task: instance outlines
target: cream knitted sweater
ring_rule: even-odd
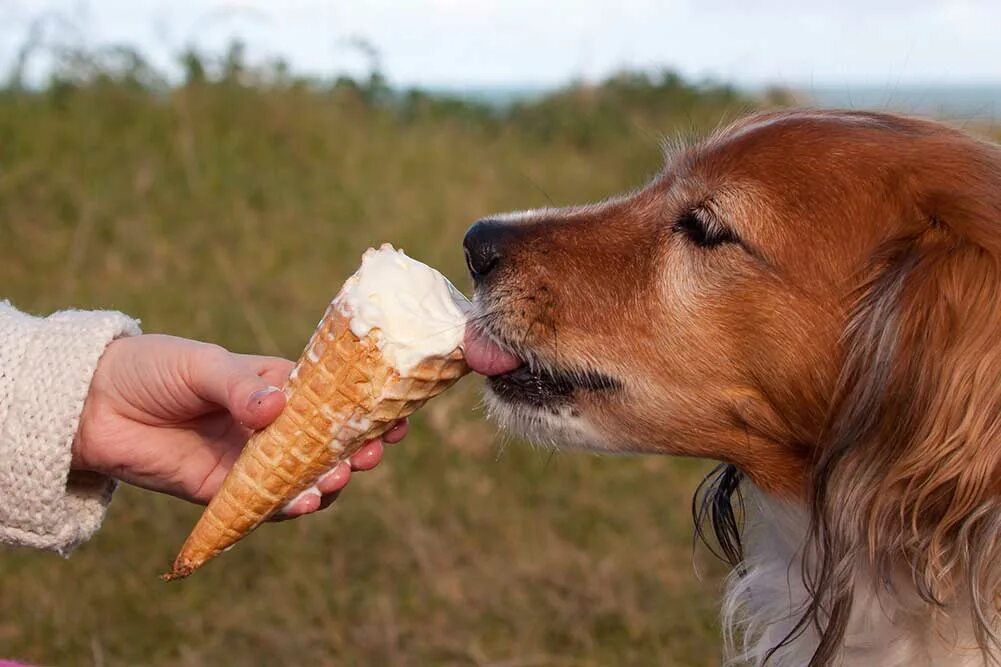
[[[96,474],[70,471],[71,447],[93,373],[107,344],[117,337],[140,334],[138,322],[116,311],[61,311],[43,319],[22,313],[5,301],[0,301],[0,543],[53,550],[66,555],[98,530],[115,486],[114,480]]]

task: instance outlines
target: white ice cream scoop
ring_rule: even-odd
[[[375,330],[381,352],[400,374],[404,375],[422,360],[434,356],[444,356],[462,344],[470,302],[443,275],[433,268],[411,258],[388,243],[377,249],[370,248],[363,254],[361,266],[346,282],[338,299],[346,314],[350,314],[352,332],[360,338]]]

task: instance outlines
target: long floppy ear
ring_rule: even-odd
[[[813,527],[804,557],[805,583],[814,598],[797,628],[799,632],[814,624],[822,640],[810,666],[831,665],[843,646],[856,585],[892,598],[896,604],[924,607],[921,613],[968,614],[981,650],[997,657],[1001,558],[1001,270],[1000,254],[975,240],[985,230],[1001,237],[1001,216],[989,224],[981,216],[979,229],[952,227],[949,220],[933,220],[921,234],[894,242],[876,260],[871,279],[861,292],[844,341],[847,359],[822,443],[811,489]]]

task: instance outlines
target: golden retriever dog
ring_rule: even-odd
[[[662,173],[642,189],[598,204],[500,215],[475,223],[463,242],[476,287],[474,319],[466,338],[468,360],[487,380],[488,407],[499,423],[538,442],[602,451],[706,457],[723,462],[704,484],[696,512],[699,532],[711,533],[733,567],[722,612],[729,655],[734,662],[783,666],[993,665],[999,659],[1001,544],[1001,148],[935,122],[878,113],[801,110],[754,115],[668,157]]]

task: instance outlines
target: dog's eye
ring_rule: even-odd
[[[716,218],[706,211],[695,209],[685,213],[678,218],[673,227],[674,231],[683,234],[693,243],[702,248],[711,248],[726,243],[732,243],[738,240],[735,234],[728,228],[720,223]]]

